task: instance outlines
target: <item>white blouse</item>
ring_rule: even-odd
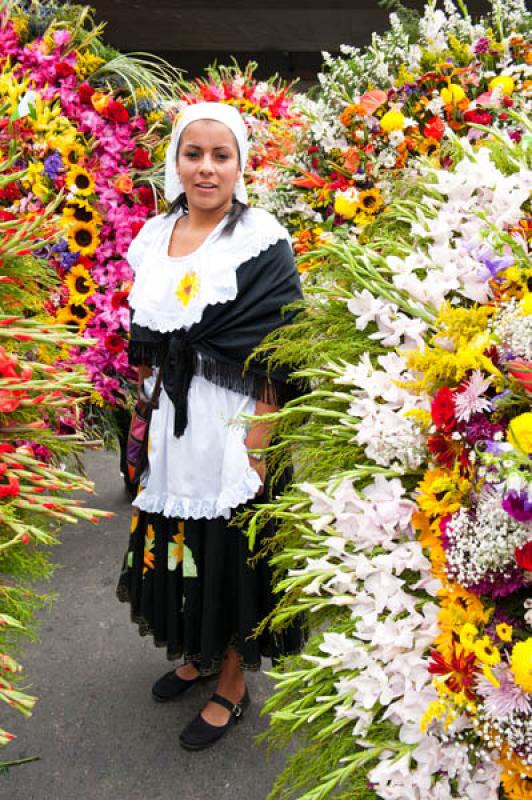
[[[199,376],[193,376],[188,396],[188,425],[180,438],[174,436],[174,407],[163,386],[161,391],[158,410],[154,411],[150,425],[149,466],[141,481],[141,490],[132,504],[143,510],[183,519],[230,517],[232,509],[254,497],[260,486],[260,477],[250,465],[245,444],[246,428],[239,418],[241,414],[254,415],[256,403],[252,398],[216,385]],[[266,211],[250,208],[230,236],[221,236],[225,219],[216,227],[198,249],[188,256],[172,257],[168,255],[170,240],[177,216],[160,215],[149,220],[129,247],[127,258],[136,273],[129,299],[135,323],[163,333],[188,328],[200,319],[206,306],[234,299],[237,293],[237,267],[282,238],[290,239],[288,232]],[[152,390],[155,380],[154,375],[145,382],[147,394]]]

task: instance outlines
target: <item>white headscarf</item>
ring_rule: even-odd
[[[180,137],[185,128],[193,122],[204,119],[217,121],[229,128],[235,137],[239,150],[241,175],[235,185],[235,193],[237,200],[247,204],[247,193],[243,178],[243,173],[246,165],[249,147],[248,143],[246,126],[239,112],[231,105],[215,102],[203,102],[187,106],[180,116],[172,134],[166,155],[165,176],[165,197],[171,203],[185,190],[176,172],[177,151]]]

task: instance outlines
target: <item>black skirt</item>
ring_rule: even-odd
[[[203,675],[218,672],[227,649],[233,647],[239,652],[242,669],[257,670],[261,668],[261,656],[267,656],[276,662],[281,656],[300,652],[306,638],[303,624],[293,624],[282,632],[273,634],[267,630],[255,637],[254,632],[261,621],[272,611],[279,599],[272,591],[272,569],[266,558],[254,559],[244,532],[223,518],[192,520],[180,520],[134,509],[129,546],[125,556],[117,590],[118,600],[131,603],[131,620],[136,623],[141,635],[152,634],[155,646],[166,647],[168,659],[183,658],[185,662],[194,662]],[[273,524],[268,523],[257,539],[255,550],[260,549],[261,543],[273,534]],[[235,512],[243,511],[242,505]]]

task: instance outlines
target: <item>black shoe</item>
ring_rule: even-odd
[[[222,738],[230,727],[243,719],[244,713],[250,704],[250,698],[246,687],[245,693],[239,703],[233,703],[226,698],[216,693],[211,696],[210,701],[219,704],[231,712],[230,718],[226,724],[221,726],[216,726],[209,723],[199,714],[187,725],[181,734],[179,740],[182,747],[189,750],[201,750],[210,746]]]
[[[206,676],[199,675],[195,678],[188,680],[182,678],[177,675],[175,669],[164,675],[152,685],[152,697],[159,702],[166,702],[177,698],[194,685],[206,677]]]

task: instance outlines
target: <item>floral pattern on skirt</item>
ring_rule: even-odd
[[[232,645],[239,652],[243,669],[260,670],[262,656],[268,656],[275,661],[281,656],[300,652],[305,638],[303,625],[295,624],[278,634],[266,631],[256,638],[252,635],[256,627],[272,610],[280,598],[272,593],[272,569],[264,557],[249,564],[251,554],[246,535],[222,517],[210,520],[180,520],[133,509],[130,542],[125,556],[117,590],[119,600],[130,603],[132,620],[137,624],[141,635],[152,634],[156,647],[166,647],[169,660],[183,657],[185,662],[194,662],[202,674],[211,674],[219,671],[226,650]],[[257,546],[272,534],[271,525],[267,525],[258,538]]]

